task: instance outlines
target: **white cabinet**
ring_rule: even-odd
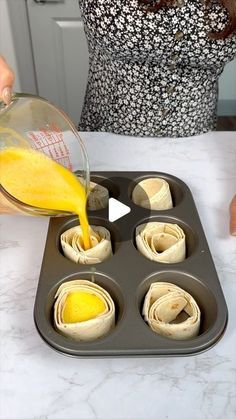
[[[79,9],[78,0],[51,0],[42,2],[33,0],[27,0],[27,5],[35,68],[38,91],[39,95],[50,100],[66,111],[73,121],[77,124],[79,119],[84,98],[87,78],[88,66],[88,51]]]
[[[236,59],[235,59],[228,64],[227,64],[225,68],[223,73],[220,78],[219,89],[219,102],[218,111],[219,115],[236,115]]]

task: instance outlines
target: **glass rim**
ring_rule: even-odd
[[[13,203],[16,207],[22,210],[28,214],[32,215],[39,214],[37,215],[47,216],[60,215],[62,216],[69,215],[73,214],[65,211],[36,207],[31,205],[23,202],[16,198],[12,195],[4,188],[2,184],[0,184],[0,191],[5,198],[9,201]]]

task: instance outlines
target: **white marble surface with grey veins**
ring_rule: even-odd
[[[229,324],[223,339],[207,352],[192,357],[166,358],[79,359],[69,358],[55,352],[42,341],[35,328],[33,320],[33,307],[47,231],[48,220],[44,218],[1,216],[0,221],[0,363],[0,419],[178,419],[231,419],[235,418],[236,342],[235,324],[236,314],[236,237],[230,237],[228,232],[229,218],[228,206],[236,190],[236,133],[217,132],[184,139],[140,139],[101,133],[83,133],[92,170],[153,170],[167,172],[180,178],[189,185],[195,200],[215,263],[229,309]]]

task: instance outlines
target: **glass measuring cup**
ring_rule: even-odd
[[[26,94],[14,94],[11,103],[7,106],[0,102],[0,150],[12,147],[32,149],[45,154],[58,163],[75,173],[83,184],[87,194],[89,187],[89,162],[84,144],[73,123],[64,112],[45,99],[37,96]],[[0,213],[20,213],[32,215],[43,215],[47,216],[66,215],[64,211],[58,210],[39,208],[29,205],[18,200],[0,184]]]

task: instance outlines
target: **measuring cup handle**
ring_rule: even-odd
[[[236,236],[236,195],[235,195],[232,200],[230,206],[230,234],[234,236]]]

